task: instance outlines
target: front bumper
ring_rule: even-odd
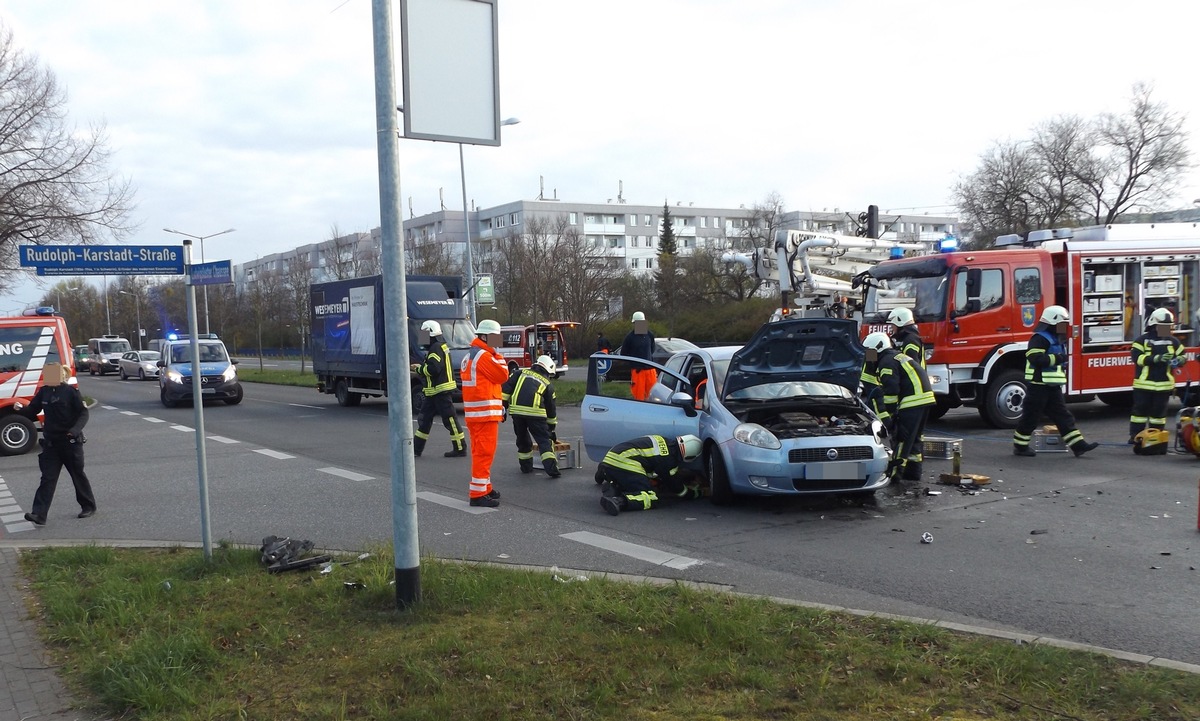
[[[782,449],[763,449],[730,440],[722,449],[729,461],[731,487],[738,493],[769,495],[799,495],[848,492],[873,491],[886,487],[890,482],[887,473],[891,453],[885,447],[872,443],[869,438],[844,438],[838,438],[839,443],[798,447],[794,444],[785,444]]]
[[[201,391],[203,400],[224,400],[238,397],[241,392],[239,380],[226,381],[223,376],[203,376],[202,381]],[[187,401],[193,399],[192,377],[183,377],[183,383],[167,382],[162,383],[163,393],[167,400],[174,401]]]

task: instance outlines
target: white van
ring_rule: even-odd
[[[88,342],[88,370],[91,375],[104,375],[110,372],[115,373],[119,371],[119,361],[121,356],[132,349],[130,342],[126,339],[117,335],[107,334],[101,337],[91,338]]]

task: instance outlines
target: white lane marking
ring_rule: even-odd
[[[0,490],[0,498],[11,498],[13,494],[10,491],[6,490]]]
[[[6,524],[11,523],[16,521],[20,521],[24,520],[23,512],[20,512],[9,515],[0,516],[0,521]]]
[[[322,407],[304,404],[292,403],[288,403],[289,406],[299,407],[303,408],[307,408],[323,410],[326,408]]]
[[[20,522],[10,523],[6,523],[6,530],[10,533],[16,533],[33,530],[36,526],[32,523],[24,520],[22,514]]]
[[[440,505],[474,514],[479,514],[491,512],[496,510],[495,508],[479,507],[470,506],[468,501],[450,497],[430,492],[417,492],[417,497],[423,500],[429,501]]]
[[[215,441],[226,444],[236,444],[240,443],[240,441],[222,436],[216,435],[211,435],[207,437],[210,440]]]
[[[602,535],[589,532],[576,532],[560,535],[563,538],[624,555],[658,565],[680,570],[703,564],[701,560],[664,552],[645,546],[630,543]]]
[[[117,410],[117,408],[113,406],[107,405],[100,406],[104,409],[109,410]]]
[[[162,423],[167,421],[154,417],[143,417],[143,420],[153,423]]]
[[[132,411],[121,411],[119,412],[123,415],[132,416],[139,416],[142,414]]]
[[[181,425],[172,425],[171,428],[178,431],[187,432],[192,432],[193,430],[192,428],[187,426]]]
[[[0,514],[14,513],[22,511],[21,507],[17,504],[13,503],[6,505],[0,506]]]
[[[274,458],[282,460],[285,459],[292,459],[296,457],[285,453],[268,449],[255,449],[254,452]]]
[[[317,468],[317,471],[344,478],[353,481],[361,481],[374,480],[374,477],[369,476],[333,467]]]

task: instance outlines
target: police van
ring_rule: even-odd
[[[60,363],[66,371],[69,385],[77,385],[76,366],[65,320],[59,316],[48,314],[19,317],[0,318],[0,456],[20,455],[29,451],[37,444],[38,432],[36,423],[14,411],[14,404],[18,402],[27,405],[32,397],[43,384],[42,370],[47,363]]]
[[[225,345],[215,333],[197,334],[200,373],[201,395],[203,400],[222,401],[228,405],[236,405],[242,401],[243,390],[236,372],[237,360],[230,357]],[[161,403],[168,408],[173,408],[182,402],[191,402],[194,398],[194,383],[192,339],[186,335],[174,335],[151,345],[161,352],[161,359],[156,363],[161,370],[159,378]]]

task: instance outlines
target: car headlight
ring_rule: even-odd
[[[883,423],[878,420],[874,420],[871,424],[872,434],[874,439],[877,444],[887,446],[887,434]]]
[[[169,370],[165,374],[167,381],[173,383],[182,384],[183,380],[182,374],[177,371],[173,370]]]
[[[236,371],[235,367],[231,365],[224,370],[222,374],[225,381],[231,381],[236,380]]]
[[[783,446],[776,436],[761,425],[752,423],[744,423],[738,425],[734,430],[734,440],[751,446],[769,449],[779,449]]]

